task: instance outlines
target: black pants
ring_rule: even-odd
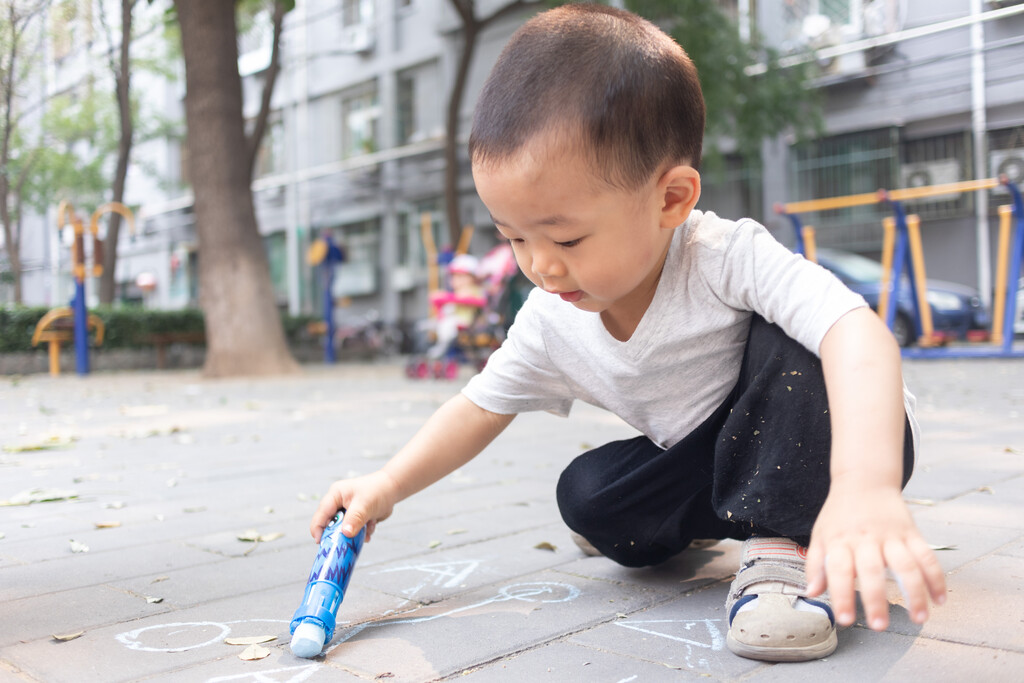
[[[673,447],[663,450],[645,437],[610,443],[578,456],[563,472],[557,486],[557,502],[566,525],[589,540],[603,555],[632,568],[660,563],[677,554],[695,538],[744,539],[753,536],[785,536],[807,545],[813,524],[828,493],[831,435],[826,392],[819,359],[777,327],[754,315],[737,383],[727,400],[707,420]],[[903,483],[904,487],[913,468],[913,445],[908,421],[904,441]]]

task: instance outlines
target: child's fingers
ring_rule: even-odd
[[[319,543],[324,529],[328,526],[339,509],[343,506],[340,493],[337,493],[333,485],[331,489],[320,501],[311,521],[310,526],[311,534],[316,542]]]
[[[827,587],[826,578],[824,568],[824,557],[823,544],[816,542],[812,537],[812,542],[808,548],[806,557],[805,572],[807,587],[804,594],[808,597],[815,597],[821,595]]]
[[[847,546],[840,544],[832,544],[829,548],[825,558],[826,580],[829,587],[829,592],[837,623],[844,626],[848,626],[854,623],[856,614],[855,605],[854,574],[854,564],[852,552]]]
[[[945,574],[934,552],[920,535],[909,539],[907,543],[908,548],[914,557],[920,569],[932,600],[939,605],[944,604],[946,599],[946,587]]]
[[[342,523],[341,531],[343,535],[350,538],[354,538],[362,528],[368,524],[367,514],[364,508],[354,500],[346,511]],[[368,536],[371,532],[371,528],[367,528]]]
[[[863,542],[856,548],[855,555],[856,574],[859,580],[861,600],[863,605],[867,622],[870,628],[877,631],[885,630],[888,625],[888,611],[889,605],[886,594],[885,577],[885,564],[880,547],[875,543]]]
[[[923,623],[928,618],[928,596],[923,574],[916,559],[912,556],[905,543],[894,538],[885,543],[884,552],[886,561],[895,576],[905,600],[907,608],[913,621],[917,623]]]

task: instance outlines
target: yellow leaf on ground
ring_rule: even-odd
[[[534,546],[535,549],[551,551],[552,552],[556,551],[556,546],[550,543],[545,541],[538,544]]]
[[[86,632],[82,631],[74,633],[61,635],[53,634],[52,637],[55,640],[61,642],[66,642],[81,637]]]
[[[104,529],[117,528],[121,526],[121,522],[117,521],[105,521],[101,522],[97,522],[94,524],[95,528],[100,529]]]
[[[270,650],[254,643],[248,646],[242,653],[238,655],[239,659],[246,661],[260,660],[267,657],[271,654]]]
[[[268,642],[276,640],[276,636],[272,635],[262,635],[260,636],[255,636],[232,638],[226,638],[224,642],[229,645],[250,645]]]

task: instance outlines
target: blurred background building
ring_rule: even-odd
[[[460,22],[449,0],[299,0],[283,26],[280,74],[253,184],[254,199],[279,307],[294,313],[319,311],[320,291],[304,256],[312,240],[327,232],[346,248],[348,259],[339,270],[333,295],[349,302],[352,315],[379,314],[387,323],[420,319],[426,312],[426,267],[420,232],[421,215],[430,213],[438,245],[447,243],[444,212],[444,120],[461,38]],[[825,92],[825,136],[806,144],[784,137],[764,142],[761,166],[727,153],[722,168],[708,173],[700,206],[728,217],[753,216],[768,225],[784,243],[792,244],[789,227],[770,210],[774,203],[985,177],[1001,172],[1024,181],[1024,7],[1012,0],[720,0],[744,36],[759,31],[768,43],[797,60],[815,58],[823,73],[813,86]],[[122,233],[117,273],[119,299],[165,309],[197,305],[197,250],[186,164],[188,144],[180,134],[137,143],[125,202],[138,208],[137,234]],[[909,206],[924,219],[928,275],[988,288],[998,191],[941,197]],[[25,303],[62,304],[71,296],[67,249],[56,234],[56,197],[50,215],[25,218]],[[860,207],[804,217],[819,230],[819,244],[874,255],[880,251],[882,207]],[[461,111],[461,143],[465,142],[477,93],[505,41],[538,4],[488,26],[480,38]],[[244,78],[246,117],[255,117],[272,37],[268,16],[239,36],[239,68]],[[172,64],[178,79],[141,76],[133,83],[168,120],[184,122],[182,65]],[[483,254],[496,240],[486,211],[475,197],[463,143],[460,182],[463,220],[478,227],[471,251]],[[47,69],[38,86],[42,95],[57,92],[82,75],[72,47],[55,41],[47,47]],[[483,15],[507,2],[478,0]]]

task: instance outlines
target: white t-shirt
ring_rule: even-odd
[[[673,446],[698,426],[724,402],[737,381],[753,311],[779,327],[816,355],[826,331],[848,311],[867,305],[861,296],[852,292],[830,272],[785,248],[761,225],[752,220],[730,221],[695,210],[684,224],[675,230],[662,275],[652,302],[629,341],[622,342],[609,335],[598,314],[580,310],[557,297],[535,288],[518,314],[506,341],[490,358],[484,370],[467,384],[462,393],[478,406],[502,415],[543,409],[566,417],[576,399],[610,410],[664,449]],[[905,392],[908,412],[916,438],[917,428],[912,415],[913,397]]]

